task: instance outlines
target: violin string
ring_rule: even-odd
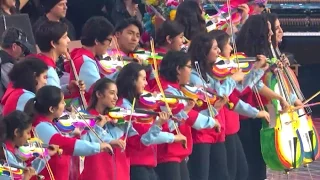
[[[101,143],[103,142],[103,141],[99,136],[95,130],[90,126],[86,120],[75,107],[71,105],[72,109],[76,112],[77,116],[78,114],[79,116],[84,122],[88,129],[93,132],[94,135],[98,138]],[[76,121],[78,121],[77,118],[76,119],[75,117]]]
[[[55,180],[54,176],[51,169],[50,165],[47,159],[45,158],[47,157],[44,157],[45,163],[46,169],[47,167],[48,173],[49,175],[51,180]],[[36,138],[40,139],[37,133],[34,129],[33,127],[31,130],[33,134]],[[42,152],[42,154],[44,154],[44,150],[41,144],[42,143],[40,143],[36,141],[35,142],[40,148]]]
[[[234,31],[232,21],[231,9],[230,0],[227,0],[227,7],[229,19],[229,24],[230,28],[231,36],[232,43],[235,56],[235,59],[238,66],[238,70],[237,68],[238,72],[240,68],[239,58],[238,60],[237,51],[237,47],[235,41],[234,35]]]
[[[132,123],[132,119],[135,107],[136,102],[136,98],[134,98],[132,104],[130,116],[128,123],[128,126],[127,127],[125,136],[124,141],[126,142],[128,137],[129,131],[130,126],[131,128]]]
[[[210,117],[214,118],[215,116],[215,112],[214,114],[213,108],[210,102],[210,100],[208,96],[208,92],[206,91],[206,87],[204,79],[203,80],[202,74],[200,70],[200,67],[198,61],[195,61],[195,67],[199,77],[200,77],[201,80],[203,85],[203,89],[205,97],[209,112],[210,116]]]
[[[155,77],[156,82],[159,88],[161,95],[162,93],[163,98],[166,98],[164,91],[160,82],[159,76],[158,74],[158,70],[157,63],[156,59],[154,55],[155,54],[154,41],[152,37],[151,36],[150,43],[152,56],[153,60],[154,68],[152,67],[153,72]],[[169,114],[169,115],[173,116],[173,114],[167,102],[166,101],[164,102],[166,107]],[[176,123],[174,122],[173,124],[177,134],[181,134],[181,133]]]
[[[6,149],[4,144],[3,143],[2,148],[4,152],[4,154],[5,160],[6,160],[9,167],[8,167],[10,175],[11,180],[14,180],[13,175],[13,173],[10,167],[9,161],[7,155]]]

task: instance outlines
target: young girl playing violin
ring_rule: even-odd
[[[68,180],[69,168],[70,160],[71,156],[86,156],[96,154],[100,152],[107,151],[113,151],[110,145],[106,143],[102,143],[90,142],[74,138],[66,137],[59,133],[54,124],[53,120],[60,117],[63,112],[65,107],[64,96],[60,88],[53,86],[43,86],[36,94],[36,98],[30,99],[26,106],[25,110],[30,116],[34,117],[33,126],[33,136],[38,138],[42,140],[46,144],[54,144],[58,146],[63,150],[63,154],[60,156],[54,155],[49,161],[49,168],[42,171],[41,174],[47,179],[54,177],[55,179],[64,180]]]
[[[24,60],[14,65],[12,69],[9,74],[10,81],[12,82],[12,86],[9,86],[1,100],[1,104],[3,104],[3,115],[6,115],[15,110],[23,111],[26,104],[28,100],[34,97],[37,90],[46,85],[47,81],[47,72],[48,68],[46,64],[39,59],[32,57],[28,57]]]
[[[111,179],[109,180],[117,179],[121,180],[130,179],[129,169],[130,171],[130,162],[127,154],[131,155],[131,147],[130,142],[133,138],[134,148],[144,146],[142,147],[149,148],[145,145],[153,144],[156,139],[157,134],[159,134],[158,126],[165,122],[165,118],[160,118],[159,125],[155,124],[148,133],[149,127],[146,131],[137,133],[134,128],[130,125],[125,124],[117,123],[117,119],[113,119],[112,115],[109,114],[110,110],[114,108],[118,100],[117,92],[118,92],[116,84],[112,81],[106,78],[102,78],[96,82],[94,87],[90,105],[88,109],[89,113],[93,115],[105,114],[109,120],[107,123],[105,119],[96,123],[96,130],[106,142],[110,143],[114,148],[114,155],[110,156],[109,154],[103,153],[88,157],[85,158],[84,170],[81,175],[81,179],[102,179]],[[139,162],[150,163],[147,161],[148,157],[147,151],[143,151],[143,148],[140,149],[140,154],[131,159],[131,163],[136,161],[133,161],[140,158]],[[97,139],[89,133],[89,136],[83,136],[83,138],[93,142]],[[127,128],[129,128],[128,133],[128,147],[126,148],[126,138]],[[144,177],[149,175],[142,172],[140,174],[140,178]],[[169,136],[167,142],[173,140],[173,135]],[[131,108],[123,107],[127,110],[131,110]],[[141,141],[140,146],[136,144]],[[130,115],[127,117],[122,117],[127,119]],[[127,153],[123,151],[127,149]],[[155,154],[151,154],[153,158]],[[150,127],[151,125],[144,124]],[[146,172],[153,170],[151,169]]]
[[[264,74],[260,72],[260,76],[256,72],[252,72],[252,75],[249,75],[244,78],[244,74],[240,71],[233,74],[221,81],[214,77],[213,72],[213,66],[221,52],[216,39],[215,31],[211,31],[210,33],[204,33],[200,34],[194,38],[189,48],[189,51],[194,68],[191,73],[190,82],[198,86],[206,87],[213,89],[219,97],[229,97],[229,100],[233,105],[232,109],[239,113],[254,117],[263,117],[268,114],[267,112],[258,110],[240,100],[233,93],[238,87],[241,91],[252,84],[260,79],[253,76],[255,75],[261,77]],[[226,149],[225,143],[225,136],[233,134],[237,132],[239,128],[239,121],[237,118],[237,114],[231,112],[224,106],[219,112],[217,118],[221,125],[221,132],[216,132],[212,130],[201,130],[199,131],[193,130],[194,149],[191,155],[188,163],[190,171],[190,177],[195,180],[201,179],[205,180],[210,179],[235,179],[233,172],[229,177],[227,152],[229,151],[233,154],[241,153],[241,149]],[[246,179],[246,163],[244,163],[241,173],[244,173],[240,179]],[[199,112],[207,116],[209,112],[207,108],[202,108]],[[263,63],[259,62],[256,66],[260,68]],[[241,87],[237,82],[244,80]],[[200,159],[202,163],[200,165],[195,163]],[[243,155],[241,160],[245,160],[244,155]],[[236,136],[232,141],[237,139]],[[236,167],[229,166],[235,169]],[[258,71],[254,69],[251,71]]]
[[[146,121],[144,122],[142,118],[140,119],[137,117],[135,121],[131,121],[128,123],[132,123],[133,128],[138,132],[138,134],[129,138],[127,144],[127,153],[130,158],[130,176],[131,180],[150,180],[157,179],[154,169],[157,165],[157,144],[161,144],[179,142],[184,141],[185,137],[181,135],[175,135],[169,132],[162,132],[162,126],[169,118],[169,114],[165,112],[159,112],[159,118],[151,117],[151,122]],[[118,95],[120,99],[117,104],[121,107],[127,109],[138,108],[142,107],[139,102],[140,96],[143,94],[145,86],[147,85],[146,78],[146,73],[143,66],[139,64],[135,63],[130,63],[121,70],[117,79]],[[135,98],[136,100],[134,105],[133,103]],[[151,113],[153,111],[150,109]]]
[[[1,151],[5,152],[3,153],[4,157],[1,157],[1,159],[5,160],[7,165],[10,167],[13,167],[23,171],[22,178],[24,180],[28,180],[32,177],[39,173],[45,166],[45,160],[41,158],[48,158],[46,157],[38,157],[34,159],[31,163],[32,166],[27,166],[26,162],[22,161],[16,154],[17,150],[20,146],[24,146],[30,138],[30,133],[32,126],[32,118],[23,112],[18,110],[15,110],[4,117],[0,122],[1,132],[1,137],[5,139],[1,139],[2,147]],[[12,173],[17,171],[16,170],[12,169],[7,176],[3,174],[0,179],[4,178],[11,179],[11,177],[16,177],[20,174],[16,174]],[[55,149],[50,151],[50,155],[54,155],[56,153]]]
[[[248,56],[256,56],[262,54],[269,58],[272,58],[272,54],[270,48],[271,38],[273,34],[271,27],[271,25],[263,15],[255,15],[249,17],[239,33],[236,40],[237,47],[239,52],[244,52]],[[260,138],[260,132],[262,125],[262,119],[256,118],[240,117],[241,121],[240,122],[241,127],[239,133],[238,133],[243,146],[244,152],[245,152],[248,164],[249,172],[248,180],[262,180],[266,179],[266,165],[263,159],[261,151]],[[277,94],[265,85],[264,86],[262,82],[263,87],[258,87],[259,93],[266,99],[262,99],[263,106],[267,104],[267,100],[275,99],[279,100],[281,105],[284,110],[288,109],[289,105],[284,98]],[[253,106],[261,106],[257,103],[256,96],[252,90],[246,93],[241,95],[243,100]],[[292,100],[293,102],[296,100]]]
[[[226,132],[225,130],[226,138],[225,142],[227,157],[227,162],[230,180],[239,179],[246,179],[248,175],[248,169],[245,156],[242,145],[237,133],[240,128],[239,120],[239,116],[237,113],[245,114],[237,111],[237,106],[234,111],[228,110],[230,109],[225,108],[225,118]],[[209,32],[215,36],[218,44],[218,46],[221,51],[220,56],[226,59],[230,59],[233,48],[230,44],[230,36],[225,32],[220,30]],[[264,70],[269,67],[267,65],[262,69],[258,69],[255,67],[251,71],[259,71],[260,75],[258,79],[264,74]],[[258,111],[257,109],[252,107],[248,104],[240,100],[240,104],[241,103],[249,108],[244,108],[247,111],[253,110],[254,111]],[[236,88],[233,94],[242,94]],[[265,57],[259,54],[257,58],[265,59]],[[262,63],[257,62],[253,65],[255,66]],[[259,81],[259,85],[261,88],[261,81]],[[252,85],[248,87],[251,89]],[[259,118],[262,115],[258,115]]]
[[[192,110],[195,104],[195,101],[178,100],[183,105],[180,111],[176,110],[173,115],[180,118],[178,125],[179,132],[175,132],[175,126],[173,126],[175,122],[171,121],[163,126],[163,129],[167,131],[186,136],[187,140],[187,145],[185,149],[180,143],[166,144],[158,145],[158,165],[156,170],[160,180],[189,180],[189,174],[185,158],[191,154],[192,150],[192,141],[191,128],[196,130],[216,127],[219,131],[220,125],[213,117],[209,117]],[[188,84],[192,68],[190,58],[186,53],[177,51],[173,52],[171,51],[166,54],[161,63],[160,72],[160,79],[161,85],[165,93],[169,93],[178,96],[184,96],[179,85]],[[154,90],[159,91],[159,88]]]

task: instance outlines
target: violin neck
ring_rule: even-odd
[[[159,113],[152,111],[150,111],[138,108],[135,108],[135,113],[138,113],[145,114],[158,116],[159,114]]]
[[[166,98],[173,98],[187,100],[193,100],[191,98],[183,96],[177,96],[170,94],[165,94]]]

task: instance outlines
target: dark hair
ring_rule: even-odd
[[[118,89],[118,96],[124,98],[128,99],[131,103],[132,102],[134,98],[139,96],[139,94],[137,94],[135,84],[139,76],[139,72],[143,70],[145,70],[143,66],[137,63],[133,62],[132,62],[123,67],[119,73],[119,74],[116,80],[116,84]]]
[[[53,48],[51,44],[51,41],[55,42],[53,43],[58,43],[61,38],[68,30],[68,29],[67,25],[61,22],[50,21],[46,21],[42,23],[36,30],[35,36],[36,42],[39,48],[42,52],[48,52]]]
[[[8,139],[13,140],[14,136],[14,133],[15,129],[18,129],[18,132],[22,134],[22,132],[31,126],[32,124],[33,119],[25,113],[21,111],[17,110],[15,110],[6,116],[0,119],[0,128],[1,132],[0,136],[1,138],[1,142],[3,142]]]
[[[98,99],[96,94],[97,92],[103,94],[106,89],[108,89],[110,84],[115,84],[115,82],[107,78],[102,78],[97,81],[96,82],[93,88],[92,94],[90,99],[90,103],[88,107],[88,109],[95,109],[96,104],[97,106]]]
[[[159,47],[160,46],[166,45],[167,41],[166,37],[169,36],[169,38],[174,38],[180,34],[184,32],[184,26],[175,21],[172,21],[168,20],[164,22],[163,23],[157,31],[156,38],[156,43]]]
[[[183,25],[185,29],[184,32],[185,37],[191,40],[197,33],[202,32],[206,32],[206,23],[203,17],[202,16],[202,11],[200,8],[198,3],[194,1],[184,1],[178,6],[176,14],[175,21],[176,21]]]
[[[272,43],[273,47],[276,47],[277,46],[276,37],[276,30],[275,23],[277,19],[278,21],[278,17],[277,14],[273,13],[264,13],[263,16],[266,16],[267,20],[270,22],[271,26],[271,28],[274,34],[273,35],[271,39],[272,39]]]
[[[207,74],[212,75],[212,68],[213,64],[208,64],[208,55],[211,49],[213,44],[213,40],[217,39],[216,38],[213,34],[205,33],[200,33],[202,34],[198,34],[191,42],[188,52],[190,54],[192,63],[194,67],[196,60],[199,64],[201,73],[202,72],[206,72],[207,73],[203,73],[203,79],[207,81],[207,76],[204,74],[209,73]]]
[[[176,82],[178,81],[178,77],[177,68],[182,68],[187,65],[187,64],[190,60],[190,56],[186,53],[181,51],[169,51],[164,57],[161,62],[159,73],[163,77],[168,81],[172,82]]]
[[[97,40],[98,42],[102,43],[106,40],[108,36],[112,35],[112,34],[114,30],[114,26],[104,17],[100,16],[95,16],[97,17],[91,17],[91,18],[87,20],[82,29],[81,40],[81,44],[85,46],[89,46],[90,47],[95,45],[95,41]]]
[[[259,54],[265,55],[266,57],[270,57],[271,55],[270,49],[270,45],[268,41],[268,37],[269,31],[266,17],[262,15],[253,15],[248,18],[245,23],[242,27],[236,39],[236,43],[238,52],[244,52],[247,56],[254,57]]]
[[[230,38],[230,37],[225,31],[221,30],[212,30],[214,31],[210,31],[209,34],[210,34],[214,37],[217,37],[214,39],[216,39],[218,46],[221,51],[223,51],[224,48]]]
[[[15,88],[20,88],[25,89],[34,93],[36,92],[36,86],[37,84],[36,77],[38,77],[43,73],[48,70],[48,66],[41,60],[35,57],[26,57],[26,59],[15,64],[11,70],[8,75],[13,84],[14,89]]]
[[[135,18],[126,18],[128,19],[123,19],[123,20],[116,24],[115,28],[115,32],[121,32],[125,29],[131,25],[132,25],[136,26],[139,30],[140,34],[142,34],[143,30],[143,28],[141,22]]]
[[[57,107],[61,101],[63,97],[61,89],[55,86],[51,86],[47,85],[39,89],[36,94],[36,97],[31,99],[27,102],[24,110],[29,116],[34,117],[35,113],[41,114],[42,115],[46,115],[50,114],[49,108],[52,107]]]

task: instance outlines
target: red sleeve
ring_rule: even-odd
[[[49,144],[58,145],[61,150],[62,148],[64,154],[72,156],[74,151],[75,144],[77,139],[75,138],[65,137],[57,133],[51,137]]]

